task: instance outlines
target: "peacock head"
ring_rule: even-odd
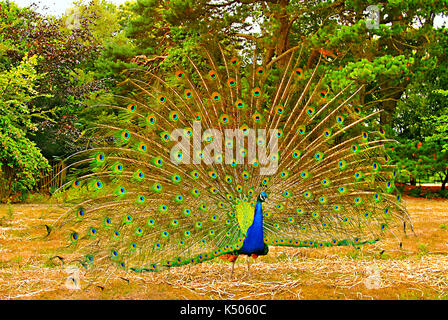
[[[265,192],[261,192],[258,197],[257,199],[257,203],[258,202],[262,203],[265,202],[268,196]]]

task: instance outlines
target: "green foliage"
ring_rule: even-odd
[[[264,49],[260,53],[266,64],[279,58],[280,66],[287,61],[291,49],[299,45],[305,59],[303,69],[312,68],[320,60],[330,90],[336,92],[352,81],[357,85],[366,85],[355,98],[373,110],[383,109],[382,114],[367,125],[374,126],[379,122],[402,144],[391,152],[405,177],[413,180],[430,175],[439,175],[442,181],[448,180],[448,171],[444,167],[448,146],[448,99],[447,40],[446,29],[434,29],[434,19],[447,13],[447,1],[430,0],[390,1],[380,4],[371,0],[324,1],[312,0],[252,1],[170,0],[143,0],[126,2],[118,7],[107,0],[76,1],[63,17],[42,16],[30,8],[20,9],[12,1],[0,1],[0,71],[8,71],[22,65],[25,56],[37,56],[34,68],[39,76],[32,81],[34,85],[18,93],[16,109],[4,111],[3,126],[11,125],[25,134],[16,136],[34,142],[33,147],[47,158],[61,157],[83,147],[84,139],[79,139],[88,120],[108,121],[100,110],[87,114],[83,113],[85,106],[97,102],[97,97],[108,90],[120,94],[115,84],[124,80],[130,75],[124,70],[136,68],[148,69],[154,72],[171,72],[186,63],[187,55],[202,67],[206,62],[198,48],[206,43],[213,51],[215,43],[220,42],[227,51],[238,51],[249,56],[252,49],[251,41],[258,42]],[[380,24],[378,29],[366,29],[367,16],[365,10],[370,5],[378,5],[380,9]],[[69,23],[74,16],[77,20],[75,26]]]
[[[425,255],[429,252],[428,245],[428,244],[423,243],[419,243],[418,246],[418,255],[423,256],[421,255]]]
[[[443,112],[447,112],[447,113],[439,116],[430,116],[424,118],[424,125],[427,127],[432,129],[432,131],[425,139],[426,141],[431,142],[436,142],[440,144],[441,149],[441,153],[446,153],[448,152],[448,108]]]
[[[423,190],[421,186],[419,186],[414,188],[407,194],[413,197],[422,197],[424,195]]]
[[[397,159],[397,163],[401,170],[401,174],[410,178],[425,177],[437,174],[444,174],[446,171],[448,156],[448,152],[442,150],[439,143],[433,142],[417,142],[410,140],[394,147],[393,153],[394,159]]]
[[[35,107],[45,115],[45,119],[32,118],[36,132],[28,132],[27,137],[37,145],[46,158],[61,156],[74,151],[72,146],[79,134],[75,126],[78,120],[77,115],[85,106],[82,100],[104,87],[103,81],[91,77],[81,80],[75,70],[80,69],[87,75],[93,66],[93,62],[99,53],[100,46],[92,31],[95,15],[89,11],[77,18],[77,27],[70,30],[67,26],[67,21],[62,18],[41,15],[31,8],[19,8],[11,2],[0,1],[0,28],[2,32],[0,39],[0,43],[9,48],[3,52],[0,69],[8,70],[18,65],[25,56],[37,56],[37,62],[35,68],[40,77],[36,79],[34,89],[41,94],[32,99],[32,103],[25,102],[29,108]]]
[[[418,178],[436,175],[442,180],[441,196],[448,182],[448,99],[445,89],[448,85],[448,61],[445,53],[448,43],[448,39],[445,30],[438,30],[438,42],[431,48],[429,60],[433,60],[434,64],[426,64],[423,70],[423,66],[406,91],[405,97],[399,103],[394,118],[394,128],[397,138],[402,143],[394,148],[394,157],[403,175],[415,181]]]
[[[66,11],[66,13],[62,16],[62,20],[66,22],[66,27],[70,30],[77,28],[76,21],[74,21],[70,24],[71,20],[79,19],[81,17],[92,17],[92,22],[90,26],[90,31],[92,35],[92,41],[100,43],[103,45],[107,43],[113,39],[116,33],[120,32],[121,28],[119,21],[119,13],[115,4],[104,0],[90,0],[87,4],[82,0],[78,0],[73,3],[73,7]]]
[[[35,67],[37,63],[37,57],[33,56],[29,58],[26,55],[24,59],[18,66],[0,74],[0,139],[2,147],[0,150],[0,177],[2,186],[0,196],[1,200],[7,199],[13,192],[20,192],[22,193],[31,188],[36,184],[38,175],[40,171],[48,166],[48,163],[34,143],[26,137],[26,130],[36,130],[35,125],[32,120],[33,117],[43,117],[45,116],[34,107],[28,106],[31,101],[39,96],[35,88],[35,83],[40,77],[36,72]]]

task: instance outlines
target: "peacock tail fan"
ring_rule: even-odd
[[[391,141],[385,137],[384,129],[376,127],[375,120],[379,112],[360,105],[357,98],[361,88],[351,82],[337,83],[325,75],[322,57],[311,67],[307,67],[305,50],[298,48],[280,63],[264,64],[258,50],[239,58],[218,46],[216,50],[198,49],[199,59],[186,58],[187,63],[164,75],[135,69],[124,85],[129,91],[95,107],[109,112],[110,116],[88,129],[97,142],[70,157],[66,169],[79,174],[61,188],[68,191],[79,188],[79,200],[55,222],[53,229],[64,234],[70,251],[86,266],[109,261],[123,269],[137,271],[156,271],[172,267],[203,262],[224,254],[238,253],[253,221],[257,196],[263,191],[269,195],[269,200],[263,204],[263,235],[265,244],[274,246],[311,247],[354,245],[375,242],[401,222],[410,221],[394,185],[395,170],[384,146]]]

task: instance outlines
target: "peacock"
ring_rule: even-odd
[[[96,139],[89,147],[68,157],[65,169],[75,174],[61,187],[61,192],[77,192],[77,201],[53,223],[50,229],[62,233],[73,258],[87,268],[105,264],[125,270],[155,272],[177,267],[201,263],[218,257],[232,262],[232,275],[235,262],[240,255],[254,258],[268,254],[270,246],[318,248],[336,246],[359,246],[377,241],[403,223],[411,221],[394,182],[398,172],[387,153],[387,146],[394,141],[385,137],[387,131],[378,124],[377,117],[380,112],[374,103],[363,104],[359,96],[364,87],[351,80],[337,81],[326,75],[326,65],[332,63],[322,51],[312,60],[306,45],[299,46],[268,62],[263,61],[263,51],[257,47],[239,51],[218,45],[211,48],[203,46],[194,51],[194,58],[185,55],[173,70],[136,69],[122,84],[124,94],[110,96],[108,100],[91,107],[109,115],[93,122],[88,129]]]

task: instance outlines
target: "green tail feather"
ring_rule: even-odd
[[[231,58],[221,49],[216,59],[206,50],[201,50],[209,67],[203,67],[189,59],[190,64],[164,77],[145,71],[126,81],[135,88],[128,96],[113,96],[114,103],[95,106],[110,110],[112,120],[93,124],[89,131],[101,141],[92,148],[71,156],[66,170],[78,169],[78,174],[62,188],[84,190],[78,204],[70,209],[54,223],[54,229],[64,233],[69,245],[84,264],[93,265],[111,261],[120,268],[138,271],[158,271],[170,267],[203,262],[227,253],[237,253],[242,246],[253,217],[252,208],[261,190],[269,194],[269,201],[263,204],[265,244],[276,246],[309,247],[356,245],[375,242],[400,221],[410,221],[403,205],[398,201],[394,184],[394,168],[383,146],[390,141],[384,137],[384,130],[365,125],[378,114],[365,110],[356,101],[360,89],[350,85],[334,92],[319,63],[312,69],[302,68],[303,52],[294,53],[283,68],[273,65],[257,65],[257,51],[247,65],[242,58]],[[219,140],[219,135],[207,129],[225,130],[236,129],[257,147],[272,151],[270,142],[278,138],[278,156],[274,153],[262,158],[254,157],[249,146],[238,146],[234,139]],[[190,147],[177,146],[178,141],[196,139],[202,133],[202,145]],[[260,174],[262,168],[273,164],[279,167],[270,175]],[[257,129],[272,129],[272,134],[258,135]],[[194,131],[199,122],[203,132]],[[224,152],[215,154],[219,145]]]

